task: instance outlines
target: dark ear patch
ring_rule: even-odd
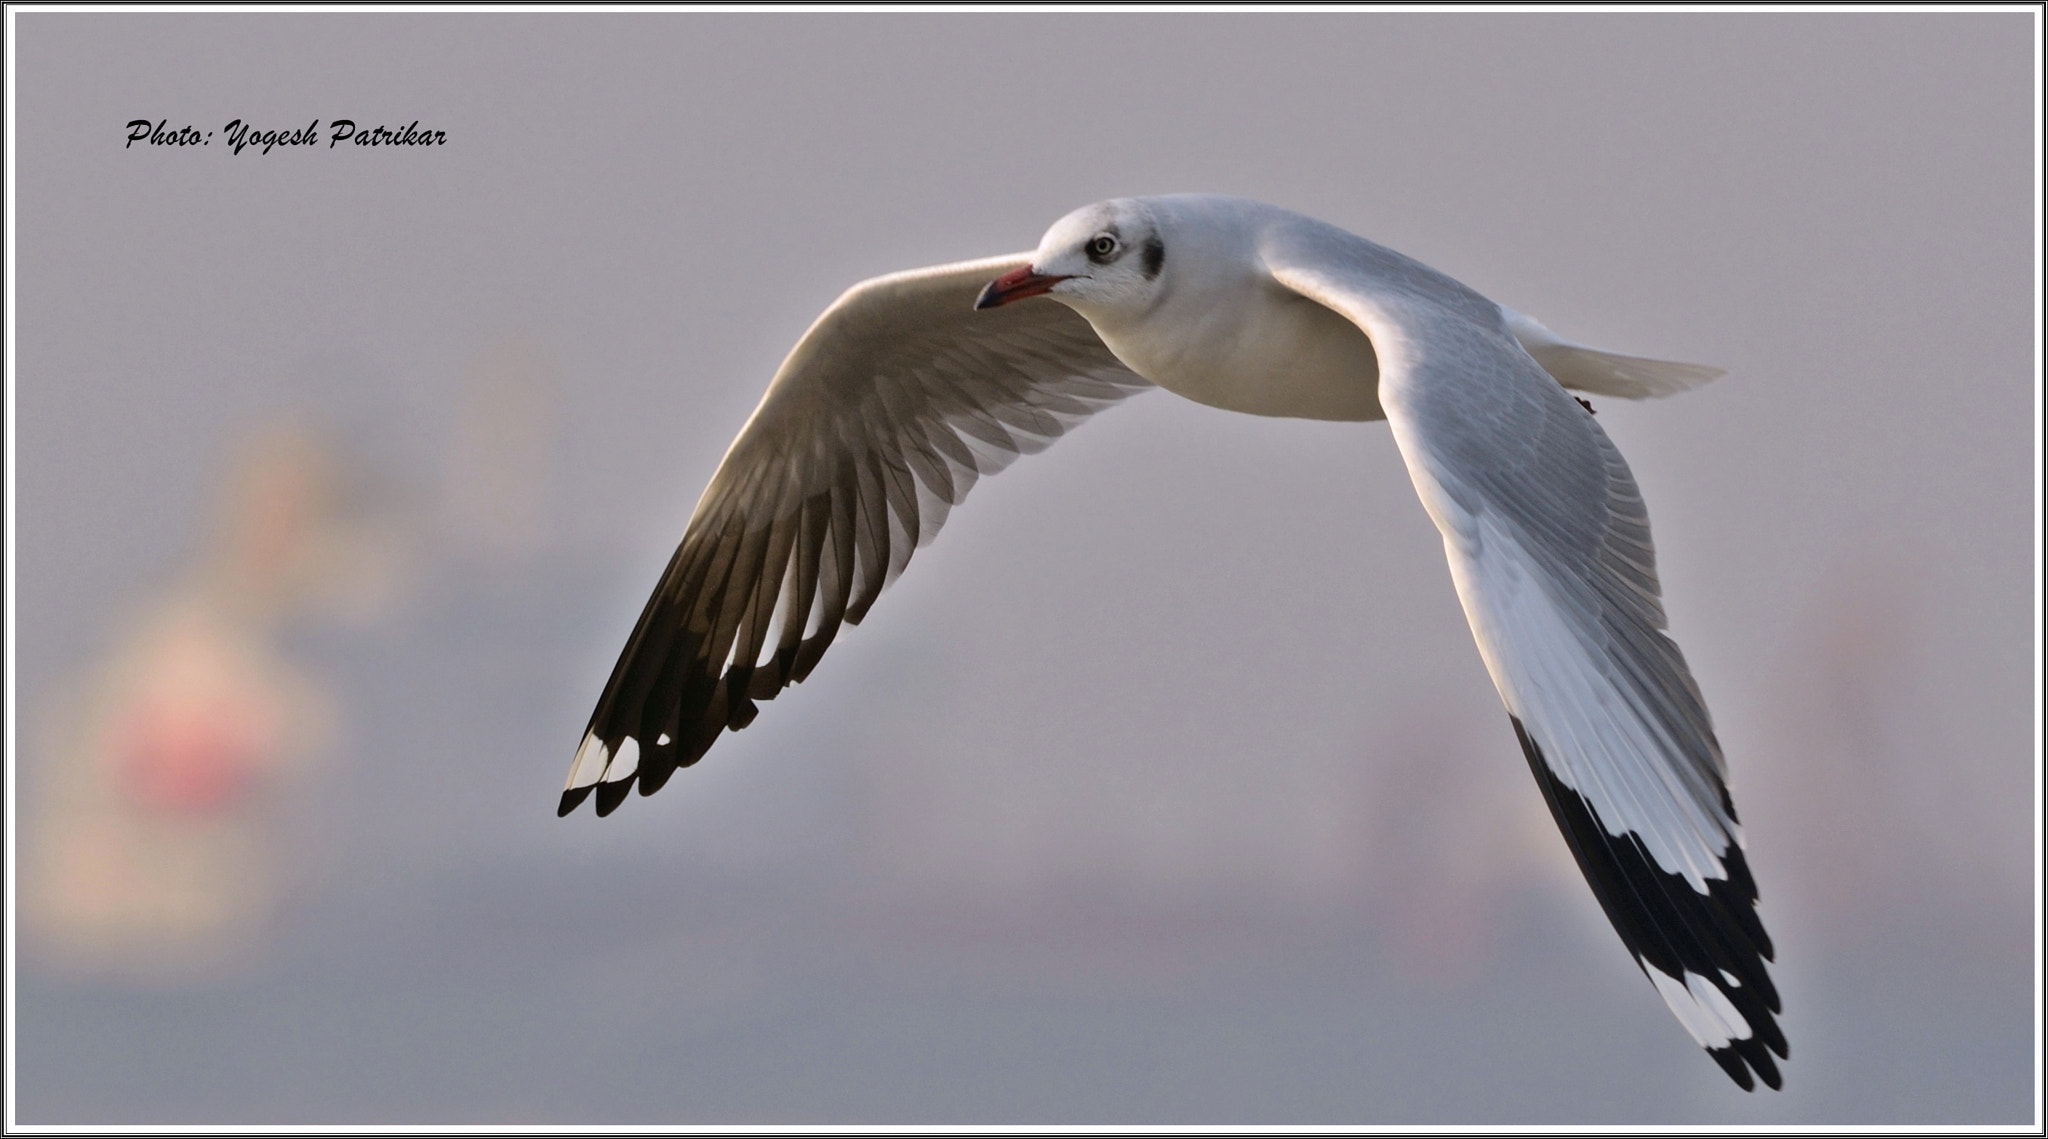
[[[1163,264],[1164,254],[1163,243],[1156,235],[1146,241],[1142,249],[1142,266],[1145,277],[1149,280],[1156,278]]]

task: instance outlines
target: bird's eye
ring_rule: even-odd
[[[1115,236],[1107,233],[1097,235],[1089,241],[1085,249],[1091,259],[1099,262],[1107,259],[1117,251],[1119,244]]]

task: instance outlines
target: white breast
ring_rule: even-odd
[[[1355,421],[1385,418],[1377,396],[1379,368],[1371,343],[1355,324],[1320,304],[1283,289],[1264,278],[1232,283],[1232,296],[1185,294],[1173,297],[1140,320],[1123,324],[1083,310],[1112,352],[1140,375],[1186,398],[1223,409],[1266,416]]]

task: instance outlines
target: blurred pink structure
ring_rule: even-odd
[[[1444,988],[1480,980],[1499,950],[1503,906],[1517,890],[1548,883],[1563,897],[1577,899],[1580,875],[1519,756],[1500,744],[1489,722],[1470,723],[1439,715],[1413,719],[1386,733],[1363,762],[1373,771],[1373,812],[1371,818],[1372,923],[1381,930],[1391,961],[1409,979]]]
[[[507,339],[491,344],[472,357],[467,367],[456,426],[443,475],[441,524],[435,528],[448,553],[476,555],[486,565],[502,567],[518,564],[544,547],[551,534],[547,507],[553,445],[559,418],[554,396],[553,353],[523,339]]]
[[[313,610],[373,614],[390,594],[395,546],[389,537],[344,516],[334,459],[313,431],[279,423],[255,433],[236,462],[212,538],[185,580],[144,608],[106,662],[45,728],[38,812],[29,820],[20,885],[25,946],[72,970],[158,977],[186,976],[237,963],[256,944],[279,896],[297,870],[296,853],[280,834],[294,790],[328,754],[335,738],[336,710],[324,687],[280,654],[276,641],[284,621]]]
[[[143,607],[116,636],[110,658],[79,683],[43,726],[20,878],[24,944],[56,968],[173,980],[233,967],[256,953],[279,902],[305,875],[319,843],[319,824],[337,816],[328,799],[304,794],[343,736],[341,710],[325,685],[282,653],[279,636],[293,623],[316,617],[367,623],[391,611],[411,556],[460,557],[501,570],[519,564],[545,541],[543,505],[552,428],[548,356],[517,340],[486,347],[472,359],[433,525],[405,527],[386,502],[373,512],[350,491],[352,472],[319,432],[300,421],[277,421],[253,432],[238,449],[208,537],[182,581]]]
[[[1984,766],[1959,753],[1961,733],[1945,719],[1928,629],[1934,618],[1928,573],[1876,544],[1846,549],[1809,599],[1786,643],[1775,700],[1767,707],[1770,750],[1753,766],[1760,786],[1758,827],[1780,865],[1788,911],[1847,944],[1893,929],[1902,897],[1941,898],[1945,904],[2000,908],[2000,900],[2027,890],[2030,852],[2015,843],[2027,805],[2007,803],[1983,777]]]

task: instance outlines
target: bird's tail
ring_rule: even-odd
[[[1723,374],[1725,370],[1710,366],[1621,355],[1605,352],[1563,339],[1536,320],[1502,306],[1506,326],[1524,348],[1561,386],[1598,395],[1629,399],[1659,398],[1695,387]]]

